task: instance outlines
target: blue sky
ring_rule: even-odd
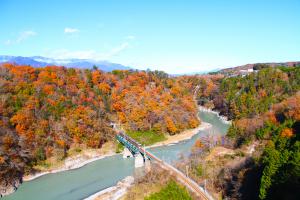
[[[9,55],[32,56],[38,55],[59,58],[84,58],[100,60],[106,60],[132,66],[143,69],[149,68],[163,70],[170,73],[182,73],[193,72],[257,62],[275,62],[300,60],[300,0],[228,0],[224,1],[210,0],[183,0],[179,1],[157,0],[60,0],[49,1],[21,0],[0,0],[0,55]]]

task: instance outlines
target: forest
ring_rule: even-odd
[[[271,67],[265,66],[259,70],[244,76],[225,77],[217,74],[202,76],[190,76],[185,80],[195,85],[201,85],[197,93],[197,98],[198,104],[218,111],[233,121],[227,134],[227,138],[231,140],[233,149],[240,149],[251,144],[257,144],[259,155],[251,158],[251,166],[246,168],[249,172],[253,170],[258,177],[259,188],[251,194],[257,194],[256,199],[299,199],[300,182],[300,83],[300,67]],[[246,190],[243,191],[243,184],[246,185],[245,177],[240,180],[235,180],[235,185],[232,187],[240,187],[235,190],[223,191],[224,198],[233,198],[246,199]],[[223,190],[230,187],[222,185]],[[248,187],[256,188],[253,184]],[[235,179],[231,176],[231,182]],[[220,182],[221,173],[218,182]]]
[[[112,122],[120,124],[126,131],[138,133],[146,132],[151,135],[176,134],[185,129],[194,128],[200,124],[197,114],[197,107],[193,100],[193,94],[190,88],[191,84],[172,77],[162,71],[150,71],[116,70],[109,73],[102,72],[95,67],[91,69],[80,69],[51,66],[40,68],[35,68],[28,66],[19,66],[11,64],[1,64],[0,69],[0,122],[1,126],[0,133],[0,176],[1,184],[7,185],[14,177],[18,179],[31,171],[34,165],[41,163],[45,160],[54,156],[59,159],[67,158],[69,150],[78,146],[84,146],[88,148],[100,148],[105,143],[114,139],[116,133],[111,126]]]
[[[249,162],[239,168],[255,174],[257,185],[250,185],[255,191],[251,195],[258,199],[299,199],[300,182],[300,143],[299,139],[300,127],[300,67],[273,67],[265,66],[247,75],[228,76],[218,73],[203,75],[184,76],[172,77],[161,71],[115,70],[111,72],[104,72],[95,67],[91,69],[68,68],[57,66],[50,66],[39,68],[9,64],[1,64],[0,69],[0,121],[1,125],[0,134],[0,170],[1,184],[7,185],[14,179],[19,179],[25,174],[30,173],[35,165],[39,164],[52,157],[63,160],[68,157],[69,150],[79,147],[90,148],[101,148],[103,144],[114,140],[116,133],[110,123],[117,123],[130,135],[147,145],[164,139],[165,134],[172,135],[177,134],[184,130],[197,127],[200,123],[197,115],[198,109],[196,104],[218,111],[232,121],[226,137],[237,156],[243,156],[243,152],[239,152],[241,148],[256,144],[257,147],[255,157],[248,158]],[[242,189],[247,185],[246,174],[237,175],[232,172],[231,176],[236,178],[234,186],[225,179],[224,174],[216,174],[218,179],[214,184],[221,188],[224,198],[234,198],[247,199],[247,192]],[[190,198],[184,189],[179,187],[173,182],[166,182],[163,189],[159,192],[150,196],[149,199],[158,199],[172,191],[186,199]],[[193,154],[191,173],[196,180],[204,176],[205,165],[195,164],[197,159],[203,160],[200,154]],[[196,149],[203,148],[203,144],[199,140],[195,145]]]

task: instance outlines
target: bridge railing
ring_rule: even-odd
[[[128,137],[126,137],[122,134],[117,134],[116,136],[117,140],[121,143],[127,148],[130,150],[132,154],[135,154],[139,152],[139,150],[138,146],[137,146],[134,144],[133,143]]]
[[[126,134],[122,132],[119,132],[116,136],[119,141],[120,142],[124,144],[122,145],[125,145],[133,154],[137,154],[135,153],[139,152],[143,155],[148,157],[149,159],[149,157],[145,152],[145,150],[141,147],[142,145]],[[147,155],[144,155],[145,154]]]
[[[122,133],[124,132],[119,132],[119,136],[120,135],[124,138],[129,141],[133,144],[138,147],[138,146],[142,146],[132,138],[126,134]]]

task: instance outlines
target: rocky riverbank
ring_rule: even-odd
[[[47,174],[56,173],[69,170],[80,168],[88,164],[97,160],[102,159],[106,157],[112,156],[116,154],[113,149],[113,145],[111,144],[107,144],[103,146],[105,147],[104,148],[98,149],[87,149],[76,155],[67,158],[60,164],[56,166],[50,168],[46,170],[39,171],[35,173],[29,174],[14,180],[10,183],[0,182],[0,197],[8,195],[16,191],[23,181],[30,181],[40,177]]]
[[[126,194],[127,190],[134,182],[134,177],[130,176],[127,177],[120,181],[114,186],[108,188],[92,195],[85,199],[83,200],[116,200]]]
[[[217,111],[215,111],[211,109],[207,108],[203,106],[199,106],[199,110],[204,112],[208,112],[212,113],[217,114],[217,115],[223,123],[227,124],[231,124],[232,122],[225,116],[219,115],[221,114]]]
[[[21,178],[16,178],[16,179],[9,183],[2,181],[0,183],[0,197],[8,195],[14,192],[15,192],[22,182],[22,178],[20,177]]]
[[[47,174],[54,173],[56,173],[68,170],[76,169],[84,166],[87,164],[106,157],[115,155],[116,154],[114,151],[113,145],[111,142],[110,144],[106,144],[100,149],[90,149],[84,150],[80,153],[74,156],[69,157],[65,159],[61,165],[54,167],[44,171],[39,172],[34,174],[30,174],[23,177],[23,181],[30,181]]]

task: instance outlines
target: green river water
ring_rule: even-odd
[[[98,160],[86,165],[81,168],[42,176],[32,181],[25,182],[20,186],[16,192],[8,196],[1,198],[4,200],[72,200],[83,199],[97,192],[112,186],[116,184],[120,180],[134,173],[134,158],[123,159],[121,155],[115,155]],[[190,139],[173,145],[152,148],[150,151],[157,156],[169,163],[174,163],[178,159],[180,155],[188,155],[196,139],[204,135],[213,134],[219,134],[224,135],[228,128],[228,124],[223,123],[216,114],[200,111],[199,114],[201,121],[212,124],[211,128],[201,131]]]

